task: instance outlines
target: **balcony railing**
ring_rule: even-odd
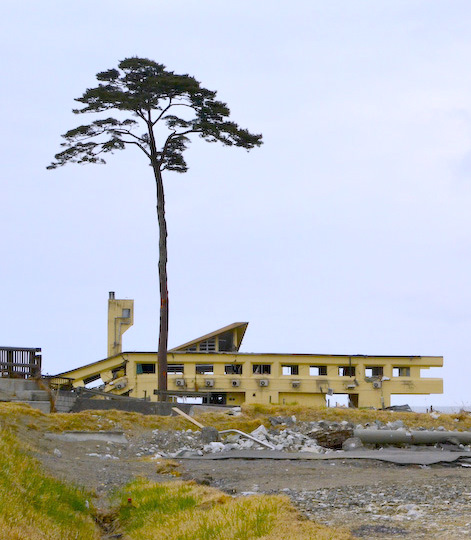
[[[0,347],[0,377],[21,378],[26,379],[39,377],[41,374],[41,348]]]

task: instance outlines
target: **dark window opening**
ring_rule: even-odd
[[[342,366],[338,368],[338,370],[339,376],[352,377],[356,376],[355,375],[355,367],[353,366]]]
[[[327,366],[310,366],[309,371],[309,375],[312,376],[327,376]]]
[[[227,364],[229,365],[225,365],[225,374],[228,375],[242,375],[242,365],[240,364]]]
[[[124,308],[126,309],[122,309],[122,318],[130,318],[131,314],[131,310],[128,308]]]
[[[211,393],[207,396],[203,396],[203,404],[210,404],[225,405],[226,403],[226,394],[221,394]]]
[[[214,374],[214,367],[213,365],[201,364],[200,365],[196,365],[196,374],[205,374],[210,375]]]
[[[365,370],[365,377],[370,378],[379,378],[383,377],[383,367],[381,366],[373,366],[371,367],[366,367]]]
[[[271,365],[255,364],[253,364],[253,374],[268,374],[268,376],[271,372]]]
[[[196,345],[193,345],[191,346],[186,349],[185,350],[189,352],[196,352],[197,348]]]
[[[167,373],[170,374],[183,374],[184,372],[184,366],[181,364],[168,364],[167,369]]]
[[[154,363],[137,363],[136,366],[136,374],[155,374],[156,372],[156,364]]]
[[[101,374],[97,374],[83,379],[84,385],[88,385],[92,383],[101,379]]]
[[[233,332],[227,332],[223,334],[221,334],[218,338],[218,348],[219,352],[230,352],[235,350],[234,343],[234,339]]]

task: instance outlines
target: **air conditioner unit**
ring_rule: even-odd
[[[215,382],[214,379],[205,379],[205,387],[213,387]]]
[[[292,381],[291,385],[293,389],[294,388],[300,388],[301,382],[302,381]]]
[[[259,386],[262,387],[268,387],[269,383],[269,380],[267,379],[261,379],[257,382],[259,382]]]
[[[382,382],[380,381],[374,381],[373,384],[373,388],[378,389],[382,387]]]
[[[175,385],[179,387],[184,387],[186,385],[185,380],[186,379],[177,378],[179,379],[175,379]]]
[[[232,381],[231,379],[231,386],[234,387],[239,387],[241,383],[241,381],[237,379],[233,379]]]

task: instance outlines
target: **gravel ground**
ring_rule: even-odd
[[[368,460],[303,461],[232,460],[219,461],[199,460],[180,460],[181,479],[190,479],[219,488],[237,497],[251,493],[284,494],[291,498],[294,504],[306,517],[326,524],[348,526],[356,537],[367,539],[463,539],[471,536],[471,468],[461,465],[401,466]],[[55,476],[96,491],[98,506],[107,507],[109,494],[117,487],[125,484],[135,477],[143,476],[155,481],[169,481],[176,477],[157,473],[156,455],[169,454],[183,448],[197,450],[205,446],[199,433],[150,430],[127,433],[128,445],[103,441],[69,442],[51,439],[37,432],[29,436],[44,467]]]

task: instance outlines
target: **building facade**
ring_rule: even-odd
[[[199,398],[206,403],[236,405],[256,403],[267,404],[297,404],[307,406],[324,406],[329,398],[334,404],[336,394],[347,394],[351,406],[381,408],[390,406],[391,395],[432,394],[443,392],[443,381],[439,378],[423,378],[421,371],[433,367],[443,367],[443,356],[380,356],[356,355],[245,353],[239,351],[248,323],[234,323],[168,351],[168,392],[171,399],[179,399],[185,396]],[[73,380],[74,386],[86,386],[97,381],[102,382],[104,391],[156,400],[157,380],[157,352],[121,352],[122,334],[133,325],[133,300],[118,300],[110,293],[108,316],[108,358],[60,374]]]

